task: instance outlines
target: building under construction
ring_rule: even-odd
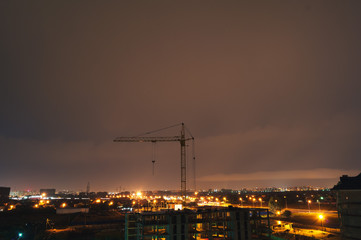
[[[168,240],[184,240],[193,239],[197,240],[206,239],[229,239],[236,240],[267,239],[270,232],[269,227],[269,214],[268,209],[256,209],[225,207],[221,208],[217,207],[202,207],[195,210],[190,210],[186,209],[181,211],[170,210],[155,212],[127,213],[125,217],[125,240],[153,240],[157,239]]]

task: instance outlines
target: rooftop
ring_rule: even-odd
[[[348,175],[344,175],[340,177],[340,181],[333,187],[333,190],[353,189],[361,189],[361,172],[360,174],[354,177],[349,177]]]

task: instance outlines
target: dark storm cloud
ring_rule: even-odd
[[[175,3],[135,2],[107,2],[80,1],[71,3],[61,2],[23,3],[0,2],[0,41],[1,113],[0,122],[1,152],[0,183],[16,187],[25,187],[25,179],[33,179],[32,187],[41,187],[45,178],[49,185],[82,189],[90,179],[95,187],[111,189],[121,185],[131,188],[178,188],[178,181],[173,175],[179,172],[179,145],[167,144],[158,147],[158,176],[150,176],[151,145],[115,144],[110,141],[118,135],[131,135],[185,121],[197,140],[197,169],[199,177],[292,170],[307,171],[317,168],[339,170],[361,169],[359,144],[360,140],[361,100],[361,58],[360,3],[353,1],[305,1],[301,2],[287,1],[241,3],[221,2]],[[225,181],[213,185],[221,188]],[[240,187],[237,182],[230,187]]]

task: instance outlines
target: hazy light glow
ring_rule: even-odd
[[[13,189],[67,188],[76,192],[85,191],[89,180],[93,192],[102,191],[122,191],[179,189],[179,146],[172,143],[159,144],[152,175],[152,146],[147,143],[113,143],[113,138],[120,136],[133,136],[179,123],[184,121],[195,137],[197,189],[232,189],[269,186],[309,186],[330,187],[337,183],[339,177],[345,174],[356,176],[361,168],[361,80],[361,27],[361,1],[304,1],[217,1],[207,4],[202,1],[183,2],[165,1],[155,4],[149,1],[101,1],[88,0],[85,5],[76,1],[45,1],[41,4],[20,4],[16,1],[0,1],[1,31],[0,77],[3,81],[0,88],[0,160],[0,183]],[[187,185],[193,193],[192,164],[187,171]],[[179,136],[179,132],[166,129],[163,136]],[[191,144],[186,155],[191,158]]]
[[[209,181],[238,181],[261,180],[270,180],[274,179],[275,180],[282,179],[286,180],[295,179],[329,179],[333,178],[338,179],[342,174],[356,175],[361,171],[357,170],[345,170],[329,169],[319,168],[321,169],[301,170],[275,171],[264,172],[260,172],[237,174],[218,174],[207,176],[201,177],[197,180],[206,182]]]

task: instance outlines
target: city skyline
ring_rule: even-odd
[[[354,176],[360,173],[361,111],[361,56],[360,3],[351,1],[258,2],[240,3],[212,2],[195,3],[105,2],[88,1],[86,5],[80,2],[0,3],[0,28],[3,36],[0,40],[1,60],[0,75],[2,82],[0,89],[0,185],[20,190],[47,188],[85,190],[87,182],[91,182],[92,189],[112,191],[118,187],[135,190],[180,189],[180,143],[157,143],[155,172],[152,176],[152,144],[114,143],[113,138],[120,136],[130,136],[184,122],[195,137],[197,188],[202,189],[216,188],[277,187],[310,185],[322,187],[331,187],[336,184],[340,176],[346,174]],[[192,175],[188,174],[188,186],[192,188]],[[163,134],[180,134],[177,129]],[[188,160],[191,164],[191,150],[188,146]]]

